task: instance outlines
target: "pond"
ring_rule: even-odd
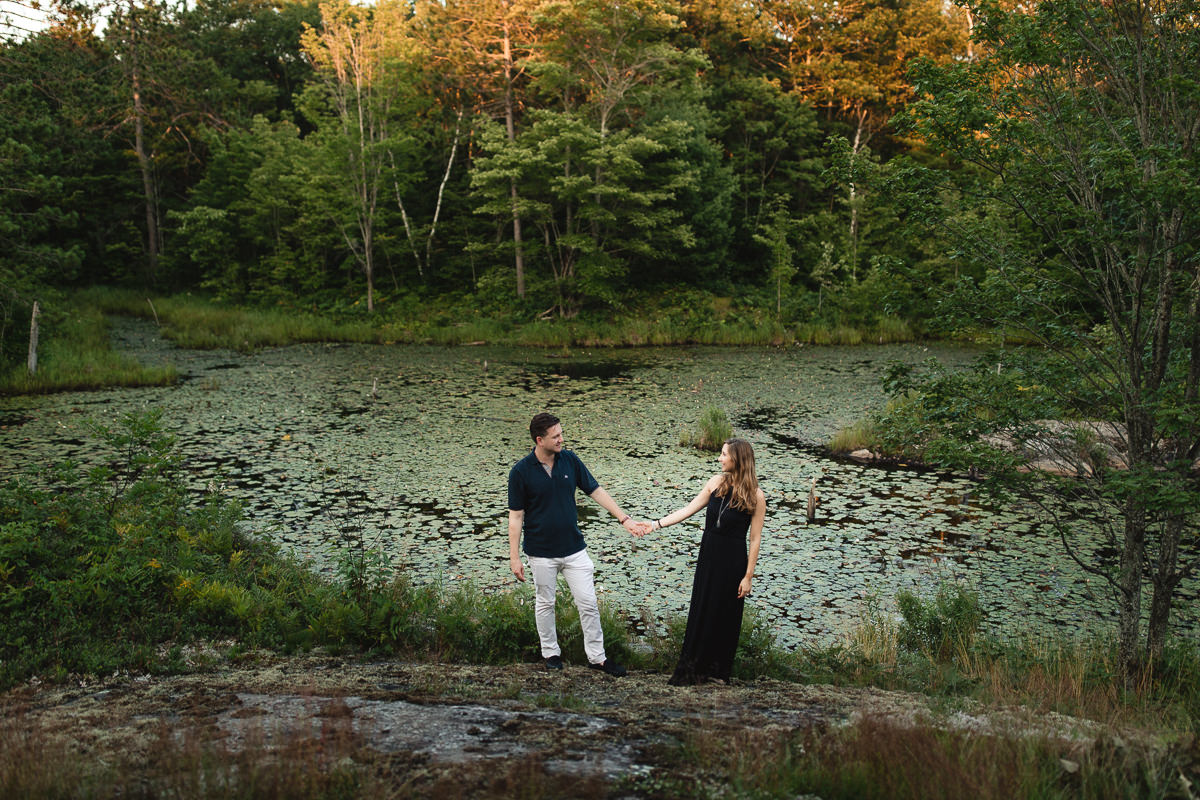
[[[1108,631],[1113,609],[1107,587],[1067,558],[1057,537],[1041,526],[1032,507],[980,505],[967,479],[909,468],[863,465],[829,457],[821,449],[834,432],[883,402],[878,380],[887,362],[936,358],[950,365],[966,364],[975,352],[960,346],[797,347],[788,349],[666,348],[557,352],[495,347],[301,345],[247,354],[175,350],[147,323],[121,320],[113,331],[121,346],[148,363],[171,361],[183,376],[178,386],[0,399],[0,478],[70,458],[86,463],[94,458],[84,424],[89,417],[109,422],[128,410],[161,406],[197,489],[217,484],[244,503],[248,524],[323,569],[330,569],[339,548],[362,545],[381,549],[419,582],[470,582],[486,591],[508,587],[506,485],[508,468],[529,451],[528,420],[537,410],[550,410],[562,419],[567,447],[576,451],[607,490],[635,517],[657,518],[687,503],[717,468],[714,456],[678,445],[707,406],[719,406],[754,447],[769,510],[753,599],[785,645],[828,643],[853,626],[872,595],[888,601],[900,587],[931,591],[944,579],[963,580],[979,591],[990,625],[999,630]],[[595,504],[580,496],[580,523],[595,563],[600,599],[652,619],[686,611],[702,517],[636,540]],[[1186,584],[1175,617],[1178,630],[1196,633],[1196,583]],[[817,521],[807,524],[804,505],[814,476],[821,500]],[[1084,554],[1100,545],[1083,540]]]

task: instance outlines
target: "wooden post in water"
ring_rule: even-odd
[[[28,371],[30,375],[36,374],[37,368],[38,324],[38,320],[40,313],[39,303],[35,301],[32,309],[30,334],[27,365]]]
[[[806,518],[809,523],[815,521],[816,515],[816,510],[818,499],[815,489],[817,478],[813,476],[810,486],[808,497],[806,513]]]

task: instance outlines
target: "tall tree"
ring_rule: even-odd
[[[12,269],[23,285],[63,285],[79,280],[106,280],[105,259],[111,248],[122,246],[129,213],[137,208],[137,194],[120,141],[105,135],[109,130],[106,114],[117,80],[117,69],[110,52],[88,29],[61,24],[22,40],[0,45],[0,189],[0,264]]]
[[[271,119],[293,117],[296,100],[313,76],[312,62],[300,57],[300,38],[305,25],[314,26],[321,20],[317,0],[196,0],[178,14],[179,33],[202,57],[210,60],[221,75],[228,76],[230,93],[223,101],[229,106],[223,115],[246,126],[255,114],[262,114]]]
[[[227,130],[238,113],[236,80],[222,71],[194,45],[170,8],[161,3],[139,0],[129,0],[115,6],[108,15],[105,42],[113,49],[122,77],[108,108],[113,131],[128,137],[142,186],[145,260],[141,279],[147,284],[160,280],[160,261],[167,234],[162,222],[167,209],[181,205],[188,189],[198,178],[207,155],[210,134]]]
[[[515,142],[521,107],[521,92],[526,76],[526,62],[535,48],[531,11],[535,3],[531,0],[428,0],[423,4],[425,27],[428,37],[427,49],[448,80],[446,88],[459,98],[459,114],[468,103],[473,112],[503,119],[508,143]],[[514,176],[509,183],[516,292],[520,298],[525,296],[525,250],[518,185]]]
[[[345,241],[367,278],[367,311],[373,311],[376,273],[376,224],[379,216],[380,192],[385,189],[385,172],[390,162],[389,151],[396,146],[392,107],[402,95],[393,79],[406,61],[411,41],[406,37],[410,8],[401,0],[384,0],[371,9],[352,5],[346,0],[327,0],[321,3],[322,26],[307,29],[303,37],[304,50],[315,66],[336,127],[326,131],[333,156],[341,161],[332,165],[331,177],[347,191],[353,211],[353,232],[343,228]]]
[[[530,69],[534,76],[534,89],[548,106],[534,115],[534,122],[512,142],[499,142],[493,134],[486,142],[488,157],[479,161],[471,181],[486,201],[480,209],[494,215],[499,211],[497,190],[515,175],[522,187],[521,214],[534,221],[542,235],[541,253],[551,268],[556,295],[552,310],[565,317],[577,314],[586,298],[615,302],[618,286],[634,258],[646,258],[665,249],[664,237],[685,248],[694,244],[694,235],[677,204],[679,193],[697,182],[695,167],[679,157],[695,131],[687,119],[647,114],[655,100],[673,92],[699,100],[697,73],[706,63],[701,54],[675,48],[666,37],[679,22],[664,4],[649,0],[614,5],[600,0],[543,3],[538,17],[540,50]]]
[[[970,5],[978,34],[986,47],[978,61],[940,68],[926,62],[914,76],[920,99],[909,112],[916,131],[963,167],[952,171],[915,173],[925,179],[917,198],[955,197],[979,210],[972,218],[935,203],[933,220],[959,236],[961,254],[988,267],[985,280],[961,284],[966,313],[1006,330],[1021,330],[1045,346],[1045,359],[999,355],[1003,374],[983,369],[970,380],[945,376],[923,384],[926,414],[969,445],[958,463],[989,457],[995,466],[1007,458],[977,438],[989,431],[1072,462],[1078,475],[1044,497],[1066,542],[1084,500],[1113,538],[1115,564],[1084,553],[1079,562],[1109,581],[1116,597],[1120,664],[1127,680],[1138,673],[1144,591],[1151,593],[1145,645],[1152,657],[1162,653],[1172,602],[1181,581],[1197,569],[1200,493],[1195,464],[1200,451],[1200,221],[1194,210],[1200,206],[1200,88],[1194,73],[1200,58],[1200,4],[1193,0],[1044,0],[1034,6],[1007,12],[994,3]],[[1074,438],[1038,421],[1049,416],[1078,420]],[[955,179],[955,195],[939,195],[942,179]],[[1107,432],[1108,453],[1094,441],[1096,430]]]
[[[846,126],[851,158],[856,158],[912,96],[906,69],[912,58],[923,57],[945,63],[965,52],[965,27],[956,15],[948,14],[942,0],[852,0],[835,3],[812,0],[797,2],[769,0],[763,4],[765,13],[783,34],[776,44],[780,68],[793,89],[836,122]],[[860,228],[859,186],[852,182],[847,185],[849,263],[853,280],[857,269]]]
[[[155,6],[139,7],[131,0],[127,12],[123,17],[124,25],[117,28],[122,31],[122,49],[130,91],[135,154],[141,176],[145,203],[146,241],[146,256],[147,260],[144,281],[149,286],[157,276],[160,241],[158,220],[159,211],[153,166],[146,142],[146,128],[147,110],[144,100],[147,39],[146,30],[159,20],[152,18],[158,10]]]

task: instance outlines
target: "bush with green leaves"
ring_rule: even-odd
[[[932,598],[923,597],[914,592],[903,590],[897,593],[897,603],[902,619],[897,632],[898,643],[904,648],[928,654],[940,661],[950,659],[959,648],[970,649],[983,618],[977,594],[958,584],[942,582]]]
[[[235,635],[249,645],[303,644],[309,620],[334,591],[321,578],[283,556],[275,546],[247,535],[238,525],[240,514],[237,504],[214,496],[190,504],[173,447],[173,438],[161,428],[161,411],[124,416],[114,427],[93,427],[107,461],[83,473],[71,463],[57,467],[47,485],[36,485],[32,477],[12,481],[0,491],[0,686],[36,673],[62,677],[73,672],[102,672],[125,668],[165,668],[164,644]]]

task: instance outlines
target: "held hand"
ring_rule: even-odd
[[[751,594],[751,587],[752,579],[749,577],[744,577],[739,584],[737,597],[741,600]]]
[[[525,580],[524,566],[519,558],[510,558],[510,569],[515,576],[519,581],[524,582]]]
[[[645,524],[634,520],[631,518],[627,518],[622,524],[624,528],[630,532],[633,536],[638,537],[642,536],[646,532],[645,528]]]

